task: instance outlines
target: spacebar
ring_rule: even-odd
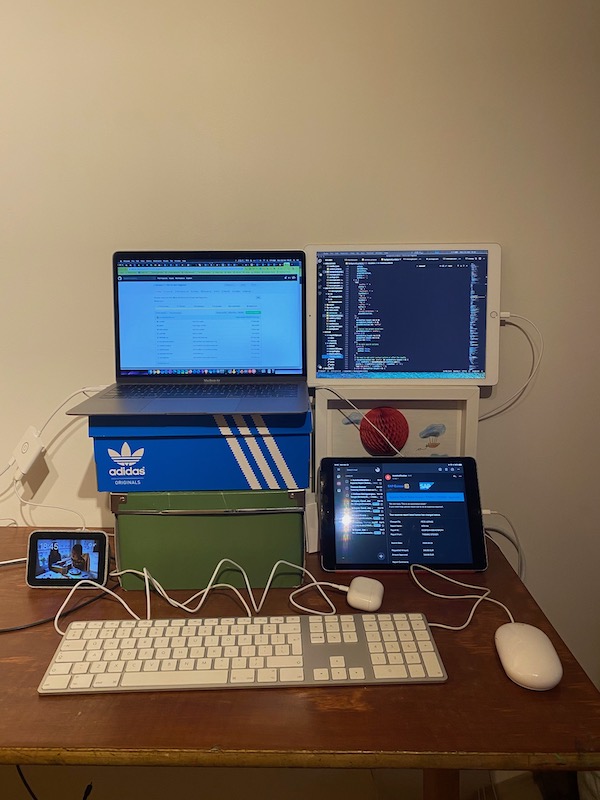
[[[199,671],[176,671],[154,672],[124,672],[120,684],[120,688],[192,688],[197,686],[224,685],[228,680],[228,670],[211,670]]]

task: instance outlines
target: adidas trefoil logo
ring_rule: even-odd
[[[113,462],[119,465],[119,467],[109,469],[109,475],[113,477],[124,476],[145,476],[145,467],[135,467],[144,455],[145,449],[140,448],[132,452],[130,446],[127,442],[123,442],[120,452],[111,448],[106,449]]]
[[[121,448],[121,453],[108,447],[108,453],[113,461],[122,466],[132,466],[138,463],[144,454],[144,448],[140,448],[132,453],[130,446],[127,442],[124,442]]]

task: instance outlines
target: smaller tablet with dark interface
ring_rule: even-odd
[[[319,517],[322,567],[328,571],[406,571],[412,563],[422,565],[438,570],[481,571],[488,567],[476,465],[475,459],[468,457],[453,457],[379,458],[363,457],[331,458],[322,459],[320,468]]]
[[[101,585],[106,583],[108,572],[108,540],[106,532],[98,531],[35,530],[29,536],[27,559],[27,584],[34,588],[55,588],[59,587],[70,588],[79,581],[89,579]]]

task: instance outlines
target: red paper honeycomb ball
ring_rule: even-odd
[[[362,445],[369,454],[375,456],[393,456],[402,449],[408,439],[409,427],[406,418],[399,410],[389,407],[376,407],[368,411],[361,420],[359,430]]]

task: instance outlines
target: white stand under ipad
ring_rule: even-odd
[[[405,456],[476,456],[479,404],[479,388],[459,386],[443,387],[389,387],[378,385],[336,388],[332,390],[322,387],[316,389],[314,409],[313,491],[318,492],[318,469],[322,458],[330,456],[355,456],[376,455]],[[307,548],[309,553],[318,550],[318,536],[315,524],[307,524]]]

